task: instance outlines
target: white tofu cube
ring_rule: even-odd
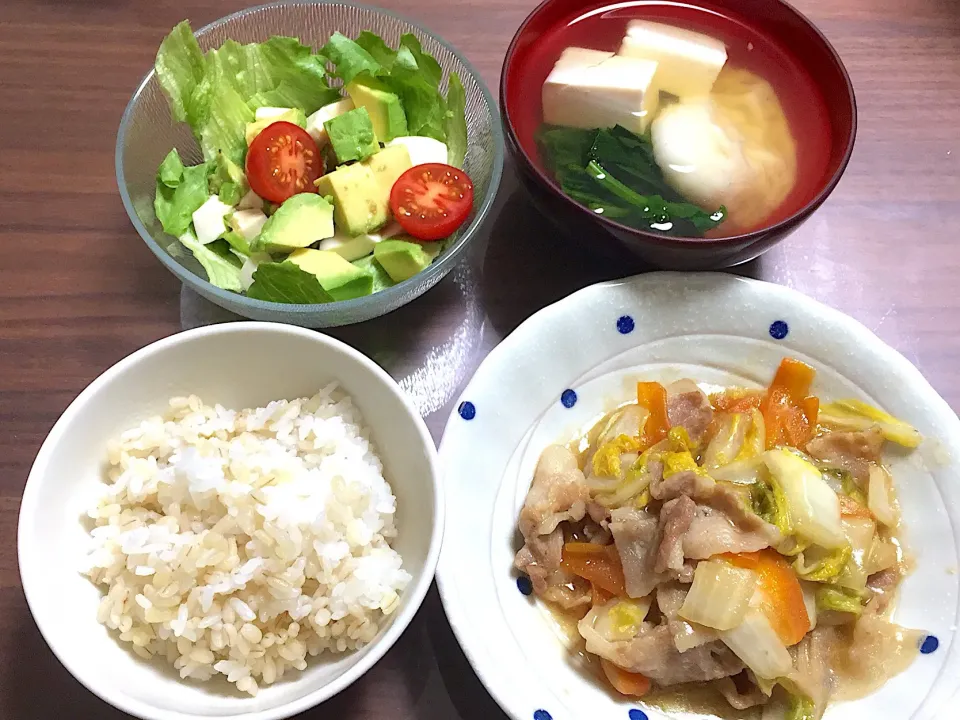
[[[445,143],[430,137],[414,136],[406,136],[396,138],[385,144],[387,148],[397,145],[403,145],[407,149],[413,166],[431,163],[437,163],[448,164],[448,149]]]
[[[248,209],[235,211],[228,220],[229,226],[249,242],[255,239],[260,233],[268,218],[261,210],[255,209]]]
[[[652,83],[658,66],[656,62],[620,56],[577,48],[567,48],[555,65],[542,88],[543,120],[548,124],[582,128],[607,128],[620,125],[638,134],[643,133],[656,113],[659,105],[659,89]]]
[[[239,202],[237,207],[241,210],[253,209],[262,210],[264,205],[264,200],[252,190],[249,190]]]
[[[292,111],[292,108],[270,107],[260,107],[255,112],[255,120],[258,121],[266,120],[276,118],[284,115]]]
[[[656,61],[658,65],[655,81],[658,89],[681,97],[708,94],[727,59],[726,47],[723,42],[703,34],[655,22],[635,20],[629,23],[627,33],[618,52],[620,56]]]
[[[205,203],[193,213],[192,217],[197,239],[201,244],[209,244],[223,235],[226,231],[225,216],[233,210],[232,206],[225,204],[215,195],[211,195]]]
[[[321,147],[327,143],[328,139],[327,133],[324,127],[324,123],[355,108],[354,102],[350,98],[346,98],[322,107],[312,114],[307,119],[306,130],[317,143]]]

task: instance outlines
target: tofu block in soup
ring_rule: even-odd
[[[515,557],[515,568],[529,576],[534,593],[562,627],[572,628],[578,648],[616,693],[701,712],[706,698],[714,716],[731,717],[750,707],[766,718],[820,718],[831,701],[867,695],[911,665],[924,634],[892,623],[896,590],[912,564],[903,543],[895,479],[886,464],[888,444],[909,453],[922,440],[917,430],[881,410],[854,399],[820,398],[813,394],[814,369],[786,357],[765,388],[699,386],[694,377],[666,385],[639,381],[636,395],[571,442],[543,449],[517,522],[523,542]]]
[[[533,134],[540,149],[540,162],[569,197],[605,218],[645,231],[681,237],[724,237],[762,229],[796,212],[824,174],[829,158],[830,130],[821,94],[789,50],[741,19],[682,5],[654,2],[614,8],[604,13],[592,10],[549,35],[531,51],[530,70],[521,81],[524,95],[539,93],[540,106],[516,114],[519,135]]]
[[[309,304],[354,300],[387,289],[427,269],[454,238],[473,208],[473,185],[462,167],[467,152],[466,95],[459,76],[452,72],[441,90],[442,69],[413,33],[403,35],[394,49],[369,30],[352,39],[335,32],[320,52],[288,36],[242,45],[232,40],[203,54],[188,23],[182,22],[163,40],[156,61],[157,76],[176,119],[189,124],[204,156],[202,164],[185,167],[177,149],[172,149],[158,169],[154,207],[158,223],[196,258],[213,286],[263,301]],[[403,272],[396,272],[396,252],[374,253],[378,243],[387,238],[422,246],[404,254]],[[404,63],[393,63],[403,53]]]

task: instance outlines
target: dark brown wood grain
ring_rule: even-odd
[[[83,387],[110,365],[141,346],[188,326],[230,318],[181,288],[138,238],[121,205],[114,179],[114,142],[123,107],[151,63],[159,41],[173,24],[187,16],[196,27],[244,6],[243,1],[3,0],[0,4],[0,719],[19,720],[65,716],[77,720],[126,718],[86,691],[59,665],[32,622],[19,583],[15,541],[19,500],[34,454],[57,417]],[[795,0],[837,47],[855,81],[861,126],[852,162],[834,195],[800,230],[772,252],[738,271],[796,288],[857,318],[915,363],[954,408],[960,407],[960,131],[960,4],[952,0]],[[495,214],[467,264],[418,301],[383,319],[333,333],[370,354],[415,394],[438,441],[454,395],[492,346],[537,309],[593,282],[623,273],[566,246],[520,193],[508,167]],[[487,720],[503,717],[470,669],[449,628],[435,590],[401,641],[362,681],[305,717]],[[379,0],[384,5],[420,21],[462,49],[492,88],[497,84],[503,54],[514,30],[537,0]]]

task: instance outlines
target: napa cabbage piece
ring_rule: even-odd
[[[703,454],[702,461],[703,466],[709,470],[726,465],[734,461],[740,453],[745,443],[748,431],[752,424],[750,415],[746,413],[732,413],[724,416],[719,428],[708,444]]]
[[[884,468],[877,466],[870,466],[869,473],[868,490],[866,504],[868,508],[880,523],[890,528],[895,528],[899,523],[899,512],[895,502],[890,475]]]
[[[697,566],[691,587],[679,612],[681,617],[693,623],[720,630],[730,630],[742,622],[757,586],[758,578],[756,573],[748,569],[733,566],[729,563],[717,560],[701,561]]]
[[[600,606],[594,607],[588,615],[592,627],[606,640],[612,642],[630,640],[639,634],[652,602],[652,596],[637,599],[615,598]]]
[[[750,489],[751,504],[754,512],[767,522],[777,527],[781,534],[786,538],[794,533],[794,529],[790,519],[787,500],[782,488],[776,479],[772,478],[766,482],[762,480],[755,482]]]
[[[630,404],[612,414],[598,437],[597,443],[599,447],[623,434],[629,437],[639,437],[641,430],[645,423],[649,412],[637,404]]]
[[[844,517],[842,521],[843,528],[851,548],[850,557],[843,569],[836,578],[835,582],[842,587],[856,591],[863,591],[866,587],[868,574],[866,566],[876,533],[876,526],[873,520],[869,519],[853,517]]]
[[[801,579],[813,582],[830,582],[836,579],[844,569],[852,554],[852,549],[848,544],[832,551],[827,551],[817,547],[808,548],[798,553],[793,564],[794,568]]]
[[[735,628],[721,632],[721,640],[760,678],[771,680],[786,676],[792,671],[792,658],[767,618],[762,611],[752,608],[747,611],[742,622]]]
[[[806,696],[794,695],[790,695],[784,720],[818,720],[815,711],[815,705],[812,699]]]
[[[620,477],[622,472],[621,455],[627,453],[639,452],[639,442],[637,438],[624,435],[619,435],[611,440],[599,446],[592,460],[593,473],[598,476],[605,477]]]
[[[845,399],[828,403],[819,409],[819,422],[823,425],[842,430],[861,431],[875,426],[879,428],[885,439],[908,448],[917,448],[922,440],[921,434],[909,424],[891,415],[860,400],[852,399]]]
[[[818,612],[833,611],[858,616],[862,613],[862,593],[846,588],[830,585],[823,585],[817,590],[816,601]]]
[[[710,470],[710,476],[717,480],[742,485],[751,485],[764,481],[767,474],[766,468],[761,454],[750,458],[740,459],[726,465]]]
[[[898,546],[891,541],[883,538],[879,534],[874,537],[873,543],[869,552],[865,563],[865,567],[868,577],[878,572],[897,566],[900,561],[900,555],[898,550]]]
[[[837,495],[823,478],[821,472],[811,463],[791,451],[781,448],[766,451],[763,457],[774,482],[778,483],[783,492],[793,530],[799,538],[829,549],[842,547],[846,541],[840,521],[840,504]]]

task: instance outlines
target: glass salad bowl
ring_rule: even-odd
[[[424,50],[434,56],[443,70],[442,90],[453,71],[462,79],[466,98],[467,152],[463,167],[474,183],[474,206],[468,218],[435,261],[412,278],[364,297],[321,304],[289,304],[259,300],[216,287],[208,281],[201,265],[176,238],[165,233],[154,212],[157,168],[172,148],[176,148],[187,165],[202,161],[200,150],[188,126],[174,119],[154,70],[145,77],[125,110],[118,133],[115,162],[119,190],[130,219],[149,248],[184,284],[215,304],[244,317],[317,328],[352,324],[381,316],[415,299],[437,283],[462,259],[468,242],[474,237],[493,204],[503,169],[503,140],[498,109],[493,97],[470,63],[448,43],[417,24],[380,8],[319,0],[315,2],[278,3],[251,8],[227,16],[196,31],[196,38],[204,52],[232,39],[242,43],[261,42],[275,35],[298,37],[303,44],[319,49],[335,31],[353,38],[366,29],[382,37],[387,44],[396,47],[402,34],[413,33],[420,39]]]

